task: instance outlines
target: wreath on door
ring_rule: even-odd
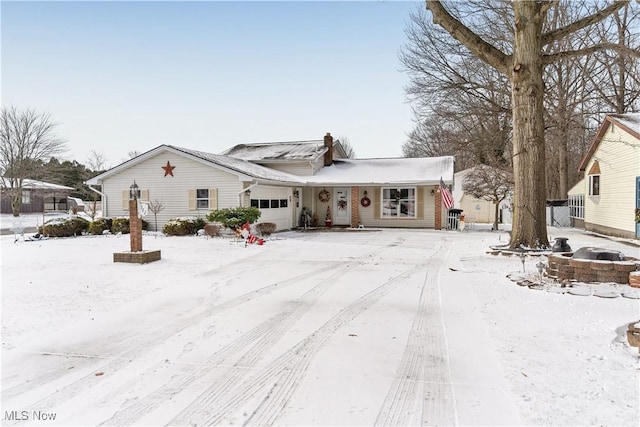
[[[319,192],[318,197],[321,202],[325,203],[329,201],[331,196],[329,191],[328,191],[325,189],[323,189],[323,190]]]
[[[365,196],[361,200],[361,204],[363,207],[367,207],[370,206],[371,202],[369,198]]]

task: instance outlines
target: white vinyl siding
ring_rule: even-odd
[[[252,206],[257,204],[261,212],[260,218],[256,221],[257,223],[268,222],[272,222],[276,224],[278,230],[282,230],[291,228],[293,221],[292,216],[294,211],[293,206],[294,204],[292,194],[292,189],[288,187],[262,186],[252,188],[250,197]]]
[[[314,170],[308,161],[306,162],[277,163],[263,163],[264,166],[276,170],[298,176],[309,176],[314,174]]]
[[[163,152],[136,165],[110,177],[105,180],[103,189],[106,196],[106,206],[104,210],[106,216],[115,217],[128,215],[128,196],[129,188],[135,181],[140,188],[144,188],[140,194],[144,201],[145,191],[149,201],[161,201],[165,207],[158,215],[158,224],[160,231],[166,221],[172,218],[184,216],[194,216],[203,217],[211,210],[221,208],[238,206],[238,194],[244,186],[237,175],[186,157],[168,152]],[[209,209],[197,210],[189,210],[190,190],[199,189],[209,189]],[[166,165],[168,160],[175,168],[173,172],[174,176],[164,177],[164,171],[161,167]],[[150,212],[143,219],[153,224],[154,215]]]
[[[640,175],[640,141],[621,129],[617,128],[612,132],[614,126],[610,126],[585,169],[585,176],[587,176],[595,161],[598,161],[600,170],[599,196],[594,196],[585,197],[584,206],[585,228],[590,229],[589,224],[620,230],[635,234],[635,225],[633,213],[635,208],[635,177]],[[589,189],[589,180],[585,189]]]
[[[122,193],[122,208],[123,210],[128,212],[129,208],[129,206],[130,190],[123,190]],[[139,188],[138,193],[138,200],[141,201],[148,202],[149,200],[149,190],[140,190]]]

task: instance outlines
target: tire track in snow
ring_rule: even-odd
[[[433,269],[428,270],[421,292],[418,309],[408,339],[406,347],[394,380],[380,410],[374,425],[379,426],[406,425],[419,418],[422,425],[456,425],[457,421],[454,398],[451,384],[450,371],[440,304],[439,283],[439,267],[437,271]],[[417,397],[420,386],[423,390],[422,397]],[[440,261],[435,265],[443,265]]]
[[[147,334],[141,342],[137,342],[135,346],[116,358],[111,359],[106,363],[97,367],[90,373],[64,386],[33,404],[28,410],[44,411],[49,410],[95,386],[99,386],[100,377],[94,375],[95,370],[113,374],[143,354],[149,352],[172,336],[210,317],[237,306],[269,294],[275,291],[294,284],[300,280],[310,275],[319,274],[327,270],[326,265],[312,271],[303,273],[282,281],[251,291],[215,306],[209,308],[175,323],[169,323],[159,328],[151,334]],[[25,384],[27,391],[46,384],[39,381],[39,383],[30,388],[30,383]],[[343,263],[338,263],[333,268],[339,268]],[[3,398],[3,405],[7,403]]]
[[[166,402],[211,371],[213,367],[230,364],[231,360],[241,355],[231,368],[215,378],[215,388],[214,393],[220,393],[230,388],[246,375],[248,369],[254,366],[272,346],[276,344],[304,314],[308,312],[315,302],[331,288],[339,277],[349,273],[344,267],[346,262],[332,268],[339,270],[325,279],[301,296],[298,300],[291,302],[285,310],[257,326],[236,340],[214,354],[202,364],[197,366],[190,365],[180,374],[179,378],[172,378],[172,386],[164,385],[151,393],[143,399],[122,409],[99,425],[130,425]]]
[[[54,352],[45,352],[41,355],[56,356],[65,356],[66,360],[58,365],[54,369],[9,388],[2,390],[2,401],[9,400],[67,375],[72,370],[77,371],[93,364],[98,364],[105,359],[131,359],[128,355],[132,348],[140,347],[139,343],[149,339],[149,330],[155,327],[154,333],[161,333],[165,326],[157,327],[155,323],[147,328],[138,328],[134,330],[129,329],[104,337],[99,337],[99,341],[95,341],[84,346],[76,351],[72,348],[66,351]],[[235,270],[239,266],[246,265],[247,259],[241,259],[218,269],[205,272],[202,274],[207,275],[213,272],[222,273],[227,270]],[[180,323],[190,322],[192,318],[191,308],[178,314],[177,317],[186,316],[188,317]],[[100,370],[105,369],[104,365],[95,369]],[[234,276],[241,276],[241,271]],[[264,263],[272,262],[267,259]],[[261,262],[253,260],[251,262]]]
[[[446,340],[446,335],[441,307],[439,284],[439,273],[438,276],[432,275],[426,283],[426,311],[428,316],[426,333],[425,352],[425,366],[423,387],[422,425],[457,425],[458,420],[454,394],[451,380],[449,358]],[[448,251],[446,257],[447,259],[450,251]]]
[[[419,264],[391,278],[381,285],[353,302],[341,310],[316,331],[283,354],[260,371],[234,387],[225,394],[221,394],[217,386],[211,387],[167,424],[174,425],[217,425],[224,423],[225,417],[240,409],[246,402],[261,391],[265,391],[265,397],[252,412],[244,424],[267,425],[274,425],[299,386],[307,371],[312,360],[337,331],[375,303],[398,287],[403,280],[425,267]]]
[[[215,385],[217,392],[222,393],[232,387],[260,360],[262,355],[278,341],[303,314],[307,312],[316,301],[332,286],[334,281],[348,271],[342,269],[335,274],[301,296],[299,300],[292,303],[290,310],[280,313],[248,332],[242,337],[217,352],[201,365],[199,371],[193,372],[198,367],[193,367],[180,375],[179,379],[172,378],[173,383],[171,387],[164,386],[154,391],[141,400],[137,400],[132,404],[122,409],[100,425],[127,425],[135,422],[165,402],[170,400],[194,382],[199,380],[215,367],[222,365],[230,365],[234,357],[238,357],[238,353],[250,343],[255,343],[229,370],[220,375],[216,376]],[[404,241],[402,237],[392,243],[385,246],[380,246],[370,252],[369,256],[374,256]],[[331,268],[341,268],[351,262],[342,262]],[[367,264],[371,261],[358,263],[362,265]]]
[[[418,386],[424,377],[424,367],[425,359],[424,352],[426,321],[425,291],[423,286],[420,296],[418,308],[401,361],[392,385],[374,423],[375,426],[385,426],[408,425],[407,421],[416,409],[411,407],[416,398]]]

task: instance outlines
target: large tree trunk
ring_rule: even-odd
[[[515,182],[513,223],[510,247],[515,248],[522,246],[532,248],[548,246],[545,212],[546,200],[545,155],[543,101],[544,90],[542,60],[542,42],[540,37],[542,25],[542,15],[540,11],[540,3],[531,1],[514,1],[515,31],[514,39],[513,68],[511,72],[513,116],[513,162]]]

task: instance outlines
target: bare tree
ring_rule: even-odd
[[[148,202],[149,210],[154,214],[155,226],[155,230],[157,233],[158,229],[157,220],[157,215],[165,208],[163,202],[157,199],[153,199],[155,200]]]
[[[104,171],[110,167],[107,164],[107,160],[103,153],[95,151],[96,150],[91,150],[91,153],[87,159],[87,165],[90,170],[94,172],[99,173]]]
[[[560,28],[544,31],[548,11],[555,5],[556,1],[539,1],[515,0],[510,3],[511,8],[500,17],[512,22],[507,44],[502,40],[492,40],[472,25],[477,22],[472,15],[461,14],[454,4],[444,5],[442,1],[426,0],[426,6],[432,15],[434,23],[440,26],[454,39],[474,55],[507,77],[510,83],[513,131],[513,163],[515,179],[513,229],[511,235],[510,247],[545,247],[549,245],[546,227],[546,187],[544,121],[544,85],[543,74],[545,66],[559,60],[583,55],[608,48],[620,48],[620,46],[604,43],[595,44],[579,49],[558,49],[551,54],[544,53],[545,46],[552,45],[605,19],[625,6],[629,1],[619,1],[578,18]],[[638,52],[624,51],[629,54],[640,56]],[[487,2],[493,6],[501,2]]]
[[[91,171],[91,176],[95,176],[109,168],[106,165],[106,157],[102,153],[92,150],[90,155],[87,160],[87,165]],[[90,210],[88,213],[92,220],[95,220],[98,210],[99,203],[101,200],[101,198],[96,190],[92,188],[92,197],[89,203]]]
[[[400,59],[410,77],[407,95],[414,105],[415,126],[403,148],[404,155],[408,157],[428,155],[456,155],[456,170],[466,169],[478,163],[493,163],[508,164],[510,160],[511,113],[509,83],[507,78],[463,48],[440,27],[429,22],[426,11],[417,11],[410,16],[410,24],[406,31],[408,42],[401,50]],[[495,43],[502,44],[501,35],[510,32],[508,27],[501,25],[496,30]],[[480,8],[473,13],[483,14]]]
[[[11,199],[12,212],[15,217],[20,215],[22,200],[22,189],[24,180],[31,178],[36,171],[37,166],[50,157],[65,151],[65,140],[57,135],[56,130],[57,123],[52,122],[48,113],[38,113],[31,109],[21,110],[15,107],[3,108],[0,113],[0,171],[3,175],[2,186],[3,193]]]
[[[356,157],[356,155],[355,150],[351,144],[349,139],[346,137],[342,136],[342,137],[337,138],[337,140],[340,144],[345,152],[347,156],[347,158],[352,159]]]
[[[612,39],[619,49],[613,51],[599,51],[590,56],[590,60],[585,66],[589,71],[587,75],[590,84],[588,89],[597,97],[595,101],[602,105],[595,111],[610,111],[620,114],[640,109],[640,61],[625,52],[630,51],[638,51],[640,47],[640,32],[638,28],[640,24],[640,10],[632,10],[629,4],[611,16],[613,19],[598,23],[594,31],[586,35],[592,43],[604,43]]]
[[[478,199],[486,200],[494,203],[495,209],[495,213],[493,227],[494,230],[498,230],[499,218],[499,209],[500,203],[506,199],[513,191],[514,182],[513,176],[510,172],[497,168],[486,165],[478,165],[470,170],[465,176],[462,187],[464,193],[469,194]]]

